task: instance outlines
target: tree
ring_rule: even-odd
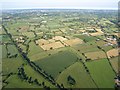
[[[67,79],[68,83],[71,85],[75,85],[76,83],[75,79],[69,75]]]

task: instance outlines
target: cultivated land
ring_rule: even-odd
[[[117,20],[116,21],[117,15],[117,10],[83,10],[65,9],[61,10],[57,9],[33,9],[25,10],[20,10],[3,10],[3,14],[2,31],[0,27],[0,41],[2,60],[2,80],[3,88],[45,88],[43,89],[58,88],[60,89],[67,88],[114,88],[115,84],[114,78],[117,76],[119,67],[118,62],[118,56],[119,56],[118,52],[119,48],[118,47],[117,42],[119,42],[120,38],[118,34],[119,30],[118,29],[119,24]]]

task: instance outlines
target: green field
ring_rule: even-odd
[[[116,72],[117,74],[118,72],[118,68],[119,62],[118,64],[119,57],[113,57],[115,58],[111,58],[110,61],[112,65],[112,66]]]
[[[19,54],[18,51],[14,45],[7,45],[8,51],[10,54],[10,56],[17,54]]]
[[[72,65],[65,70],[58,76],[57,81],[58,83],[62,84],[67,88],[96,88],[96,86],[92,80],[90,76],[86,71],[84,67],[81,62],[76,62],[76,63]],[[72,86],[68,83],[67,78],[69,75],[73,77],[75,79],[76,83],[76,84]]]
[[[27,82],[22,80],[16,75],[12,75],[11,77],[7,79],[7,82],[10,83],[6,86],[4,87],[7,88],[43,88],[34,84],[32,84],[32,85]]]
[[[95,44],[90,45],[92,44],[89,43],[87,43],[83,44],[74,46],[72,47],[78,51],[79,49],[79,52],[84,53],[86,52],[99,51],[100,49],[99,50]]]
[[[86,64],[92,77],[95,81],[99,88],[114,88],[114,80],[115,74],[112,69],[107,60],[108,59],[102,59],[97,61],[87,62]]]
[[[37,59],[36,55],[39,54],[44,53],[44,51],[41,47],[37,45],[33,42],[30,42],[29,45],[28,57],[33,61]],[[39,56],[39,58],[40,58],[40,57]]]
[[[2,64],[3,74],[6,74],[4,75],[11,73],[11,72],[16,73],[18,69],[18,67],[20,67],[24,62],[22,58],[20,57],[16,57],[18,58],[6,58],[2,60]]]
[[[49,74],[53,76],[55,78],[59,73],[60,72],[61,72],[66,68],[77,61],[77,59],[76,55],[68,51],[63,51],[65,52],[60,52],[56,54],[49,56],[46,58],[36,61],[34,62],[38,65]]]
[[[85,35],[75,35],[73,36],[81,39],[85,41],[86,42],[93,41],[97,39],[96,37],[93,37]]]
[[[7,56],[7,54],[6,45],[0,45],[2,48],[2,55],[1,53],[2,57],[2,58],[6,58]]]
[[[28,65],[25,65],[24,68],[26,74],[30,77],[32,77],[32,80],[37,79],[39,83],[45,82],[45,85],[51,87],[51,88],[55,88],[55,86],[54,86],[44,78],[42,77],[44,76],[42,76],[32,68]]]

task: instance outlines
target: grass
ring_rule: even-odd
[[[41,47],[37,45],[33,42],[30,42],[29,45],[29,51],[28,55],[30,56],[44,51]]]
[[[35,60],[36,60],[36,55],[44,52],[44,51],[41,47],[37,45],[33,42],[30,42],[29,45],[29,49],[28,56],[32,61]]]
[[[11,73],[11,72],[16,73],[19,66],[20,67],[24,62],[22,58],[23,57],[18,57],[16,58],[8,58],[2,59],[2,64],[3,74],[6,74],[4,75]]]
[[[91,46],[89,43],[87,43],[83,44],[74,46],[72,47],[78,51],[79,49],[79,52],[83,53],[95,51],[99,51],[99,50],[96,45],[92,44]]]
[[[118,68],[119,62],[118,64],[119,57],[113,57],[115,58],[110,58],[110,61],[114,70],[116,71],[117,74],[118,72]]]
[[[9,37],[7,36],[9,35],[4,34],[2,35],[0,35],[0,42],[2,39],[2,42],[11,42]]]
[[[76,55],[68,51],[63,51],[65,52],[60,52],[56,54],[52,55],[40,60],[34,62],[38,65],[49,74],[53,76],[55,78],[59,73],[60,72],[61,72],[66,68],[77,61],[77,59]]]
[[[51,88],[55,88],[52,84],[42,77],[40,74],[33,70],[34,69],[29,66],[29,65],[25,65],[24,68],[25,73],[30,77],[32,77],[32,80],[37,79],[39,83],[45,82],[46,87],[47,86],[50,86]]]
[[[2,58],[6,58],[7,56],[7,54],[6,45],[0,45],[1,48],[2,46],[1,50],[2,48],[2,54],[1,52]]]
[[[81,39],[87,42],[91,41],[96,40],[96,37],[84,35],[75,35],[73,36]]]
[[[7,79],[7,83],[8,82],[10,83],[4,88],[43,88],[34,84],[30,84],[27,82],[22,80],[16,75],[12,75],[11,77]]]
[[[7,45],[8,51],[9,52],[11,56],[17,54],[18,54],[18,50],[17,49],[14,45]]]
[[[110,65],[107,60],[108,59],[104,59],[96,61],[88,62],[86,64],[92,77],[95,81],[99,88],[114,88],[114,80],[115,74],[112,69]]]
[[[34,38],[35,36],[33,32],[24,32],[22,33],[25,37],[26,36],[30,38]]]
[[[103,46],[102,49],[105,50],[106,53],[108,51],[114,48],[111,46]]]
[[[83,65],[81,64],[83,63],[77,62],[76,63],[72,65],[66,69],[58,76],[57,81],[59,84],[63,84],[65,86],[63,87],[70,88],[96,88],[96,87],[90,76],[86,71]],[[76,82],[76,84],[72,86],[68,84],[67,79],[67,78],[69,75],[73,77]]]

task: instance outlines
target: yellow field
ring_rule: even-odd
[[[45,50],[50,50],[60,48],[65,46],[59,41],[58,42],[50,43],[51,44],[42,45],[41,48]]]
[[[44,45],[49,44],[49,41],[44,39],[39,39],[41,40],[37,40],[36,43],[37,44],[41,45],[40,46]]]
[[[101,29],[94,29],[98,32],[92,33],[89,34],[92,36],[103,35],[103,31],[102,33]]]
[[[85,56],[90,59],[94,60],[97,59],[106,58],[106,54],[102,51],[98,51],[94,52],[89,52],[85,53]]]
[[[73,39],[64,41],[67,45],[72,46],[73,45],[82,44],[83,42],[84,41],[78,38],[75,39]]]

